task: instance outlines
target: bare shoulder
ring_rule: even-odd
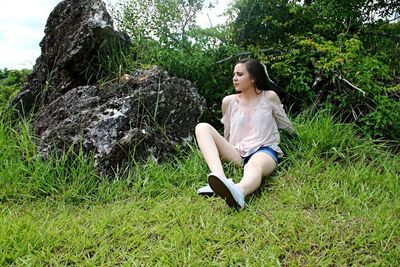
[[[222,101],[222,112],[224,113],[230,105],[233,100],[235,96],[234,94],[226,96],[225,96]]]
[[[235,96],[234,94],[230,94],[232,95],[228,95],[224,97],[222,101],[222,105],[226,104],[230,104],[233,100]]]
[[[271,102],[277,104],[281,104],[281,101],[279,97],[276,93],[277,92],[275,92],[271,90],[267,91],[264,92],[266,93],[264,93],[267,99]]]

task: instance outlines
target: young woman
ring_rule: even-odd
[[[217,130],[207,123],[199,123],[196,127],[195,132],[198,145],[211,172],[208,176],[208,184],[198,190],[199,194],[209,195],[214,193],[224,199],[229,206],[241,209],[245,204],[244,198],[256,190],[260,185],[263,177],[271,174],[277,166],[282,153],[279,144],[280,137],[278,129],[283,129],[291,134],[296,133],[284,110],[278,95],[272,90],[265,66],[255,59],[246,59],[238,62],[235,66],[233,74],[233,84],[237,94],[225,96],[222,102],[222,122],[224,126],[224,138],[219,134]],[[236,185],[232,180],[226,178],[221,160],[226,161],[232,161],[238,165],[244,166],[243,178]]]

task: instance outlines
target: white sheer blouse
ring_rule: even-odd
[[[224,138],[237,149],[242,157],[249,156],[262,146],[268,146],[277,152],[279,157],[283,157],[283,153],[279,146],[280,138],[278,129],[283,129],[292,135],[295,131],[286,114],[282,104],[278,104],[273,102],[268,99],[266,91],[262,91],[258,103],[250,107],[243,105],[238,98],[238,95],[234,95],[232,100],[226,109],[221,120],[224,126]]]

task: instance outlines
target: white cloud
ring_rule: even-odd
[[[31,68],[33,65],[36,58],[40,53],[40,49],[38,44],[40,41],[37,42],[36,40],[40,40],[42,36],[38,32],[31,29],[13,25],[14,26],[9,26],[7,31],[5,32],[2,40],[0,40],[0,68],[6,67],[12,69]]]
[[[0,0],[0,68],[18,69],[27,68],[32,68],[36,59],[40,54],[40,49],[39,44],[44,35],[44,27],[48,16],[55,6],[61,0],[38,0],[34,1],[18,0]]]
[[[214,3],[216,2],[215,6],[213,8],[205,8],[197,17],[196,22],[199,26],[203,28],[207,28],[219,25],[225,23],[227,17],[222,15],[225,10],[226,10],[229,5],[233,0],[216,0],[218,1],[208,0],[210,1],[205,1],[205,6],[207,7],[207,6],[210,2]]]

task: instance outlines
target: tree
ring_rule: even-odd
[[[286,43],[289,35],[301,31],[300,28],[307,28],[308,22],[306,18],[299,25],[298,23],[301,19],[298,13],[300,6],[296,4],[291,3],[287,0],[237,0],[228,12],[231,16],[232,22],[231,20],[232,31],[236,33],[236,43],[239,45],[247,45],[251,44],[256,45],[260,44],[265,45],[273,45],[281,43]]]
[[[171,47],[183,45],[188,42],[188,32],[197,27],[195,21],[197,13],[202,9],[204,0],[131,0],[123,3],[119,12],[116,12],[116,17],[119,27],[128,33],[136,45],[142,45],[146,46],[148,41],[156,41],[160,47]]]

